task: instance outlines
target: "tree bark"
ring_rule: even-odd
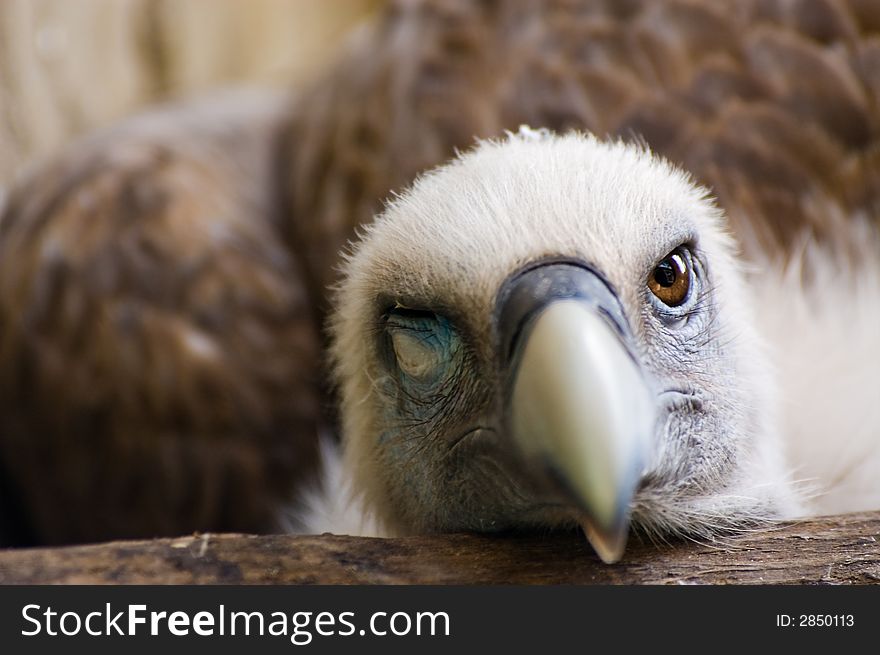
[[[384,539],[328,535],[312,536],[259,536],[228,534],[201,534],[173,539],[106,543],[73,547],[0,551],[0,584],[78,583],[83,584],[438,584],[490,585],[523,584],[832,584],[877,583],[880,578],[880,512],[832,517],[783,524],[702,544],[683,542],[661,545],[631,542],[622,562],[608,566],[599,561],[583,538],[572,535],[519,536],[447,535]]]

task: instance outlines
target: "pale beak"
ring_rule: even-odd
[[[598,555],[607,563],[617,562],[623,554],[628,534],[631,502],[643,473],[654,423],[653,405],[645,378],[627,343],[627,332],[619,329],[620,311],[608,311],[606,305],[618,302],[607,287],[594,294],[596,285],[590,281],[584,293],[553,295],[534,309],[517,336],[516,352],[513,357],[507,411],[509,430],[527,468],[544,470],[577,509],[577,518]],[[548,272],[555,277],[561,265],[553,265]]]

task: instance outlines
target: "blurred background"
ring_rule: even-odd
[[[29,162],[48,155],[79,134],[108,123],[157,101],[190,96],[214,88],[245,82],[293,90],[321,71],[333,58],[346,35],[383,3],[379,0],[0,0],[0,189],[8,185]]]

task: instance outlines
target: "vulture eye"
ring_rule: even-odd
[[[397,307],[388,311],[386,315],[386,328],[396,364],[400,371],[411,378],[421,382],[431,382],[444,370],[453,348],[454,335],[448,320],[430,311],[414,310]]]
[[[691,284],[692,271],[687,253],[684,248],[678,247],[657,264],[648,279],[648,287],[657,298],[667,306],[674,307],[681,305],[687,300]]]

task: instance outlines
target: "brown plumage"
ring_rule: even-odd
[[[836,240],[832,214],[861,215],[878,225],[880,201],[880,3],[824,0],[728,2],[672,0],[660,2],[400,2],[372,31],[353,44],[348,56],[298,104],[285,152],[290,156],[288,194],[293,230],[305,242],[323,244],[310,261],[317,294],[332,278],[332,269],[322,265],[380,205],[389,192],[479,138],[494,136],[524,123],[562,131],[573,128],[646,141],[655,151],[678,163],[714,191],[741,236],[754,230],[766,250],[785,252],[806,229],[827,243]]]
[[[29,177],[10,197],[0,227],[0,532],[7,543],[50,543],[183,533],[197,529],[263,531],[276,528],[274,506],[290,500],[295,481],[314,468],[320,413],[317,334],[311,300],[299,284],[301,261],[277,236],[280,222],[276,136],[280,108],[246,96],[170,113],[144,117],[77,145]]]
[[[273,530],[276,512],[314,468],[316,443],[329,403],[320,362],[321,329],[340,249],[393,191],[480,137],[496,136],[523,123],[562,131],[570,127],[646,141],[651,148],[690,171],[716,194],[749,255],[784,260],[808,233],[842,259],[859,249],[844,221],[860,220],[876,231],[880,222],[880,3],[863,0],[758,0],[730,4],[705,0],[501,2],[398,2],[356,39],[335,67],[289,105],[222,99],[138,119],[74,146],[13,189],[0,219],[0,543],[54,543],[205,530]]]

